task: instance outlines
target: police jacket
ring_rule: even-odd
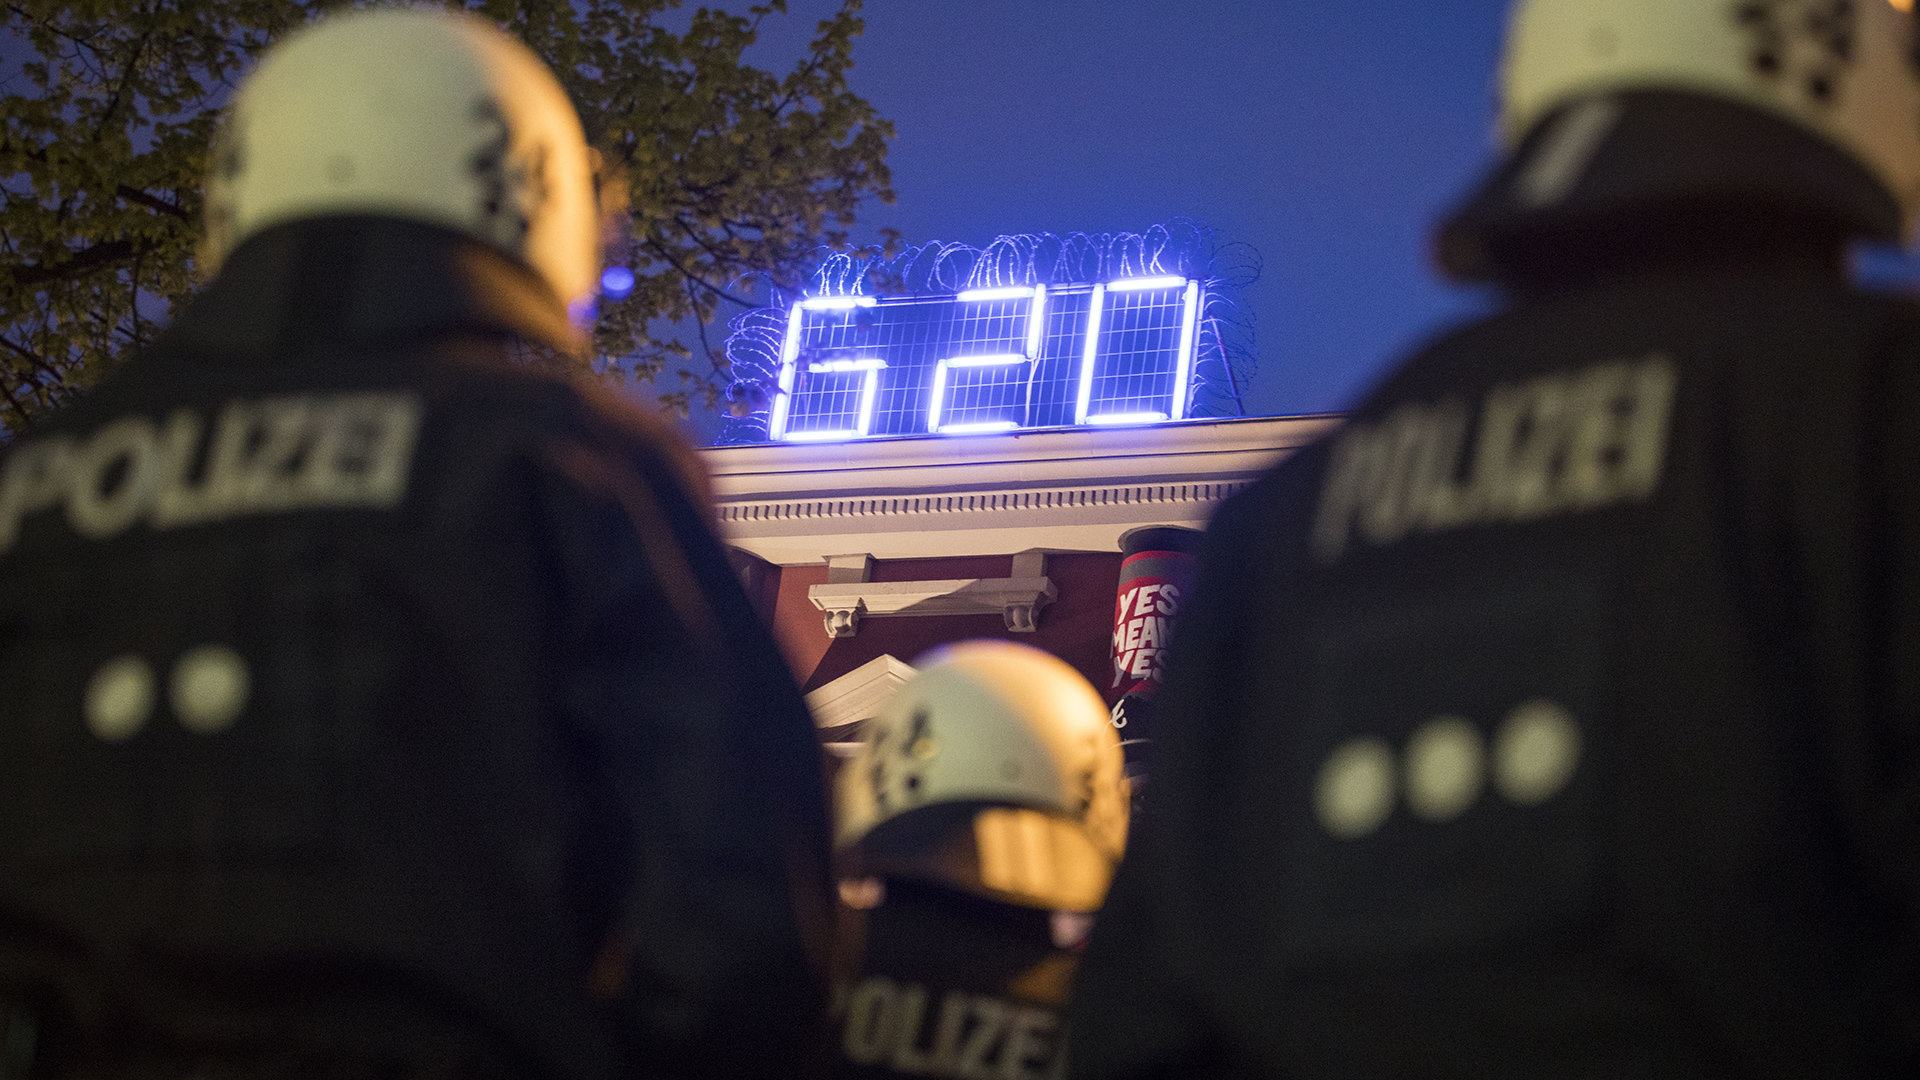
[[[1135,839],[1083,965],[1073,1016],[1080,1076],[1463,1077],[1894,1077],[1920,1074],[1920,309],[1846,286],[1837,260],[1765,255],[1768,244],[1704,243],[1676,232],[1529,292],[1501,313],[1441,338],[1386,377],[1338,429],[1223,506],[1210,528],[1200,582],[1175,642],[1152,810]]]
[[[825,803],[817,750],[803,705],[708,527],[684,453],[634,411],[532,367],[569,333],[550,294],[525,269],[423,225],[339,218],[280,227],[251,240],[162,338],[69,411],[20,436],[0,461],[0,1003],[38,1030],[37,1075],[92,1069],[112,1054],[366,1062],[533,1077],[791,1076],[824,1007],[829,902]]]
[[[1061,1080],[1068,1051],[1065,1010],[1078,952],[1054,945],[1050,913],[985,899],[940,886],[890,878],[878,907],[844,912],[852,929],[842,936],[843,970],[834,992],[833,1029],[835,1076],[849,1080],[928,1077],[950,1080]]]

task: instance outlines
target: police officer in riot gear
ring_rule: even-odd
[[[1503,160],[1441,230],[1441,260],[1456,277],[1504,289],[1505,310],[1441,338],[1395,369],[1329,438],[1292,458],[1217,514],[1174,654],[1155,799],[1086,957],[1074,1013],[1076,1070],[1087,1077],[1892,1077],[1920,1075],[1920,476],[1920,307],[1846,281],[1848,243],[1906,236],[1920,198],[1920,93],[1912,18],[1883,0],[1522,0],[1514,12],[1503,79]]]
[[[1041,1079],[1063,1076],[1066,1048],[1064,1009],[1088,914],[1099,908],[1125,843],[1129,802],[1120,745],[1098,692],[1068,664],[1035,648],[1002,641],[975,641],[938,650],[874,718],[858,752],[837,775],[837,838],[854,881],[869,889],[844,943],[843,977],[835,991],[834,1035],[841,1076]]]
[[[832,908],[827,806],[810,720],[708,528],[689,455],[632,409],[515,361],[583,348],[567,310],[592,300],[603,225],[595,163],[564,90],[529,51],[488,24],[440,13],[391,10],[324,21],[277,46],[239,91],[213,161],[205,258],[220,274],[152,349],[0,457],[0,1006],[5,1077],[124,1076],[793,1076],[819,1036]]]

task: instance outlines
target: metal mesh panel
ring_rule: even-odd
[[[1090,388],[1086,422],[1098,422],[1104,418],[1164,419],[1175,415],[1175,383],[1183,328],[1186,322],[1186,282],[1166,287],[1131,291],[1107,290],[1103,300],[1094,364],[1088,375]]]
[[[1174,385],[1187,368],[1179,353],[1191,349],[1189,282],[1175,278],[1172,283],[1145,289],[1105,290],[1089,365],[1088,332],[1098,291],[1093,285],[985,290],[953,296],[878,299],[842,297],[803,301],[784,341],[782,383],[788,390],[783,410],[776,408],[774,437],[797,440],[1064,426],[1086,421],[1166,418],[1177,414]]]
[[[787,430],[788,439],[825,439],[855,437],[871,434],[870,422],[877,383],[885,369],[885,362],[874,356],[856,356],[824,361],[811,361],[798,366]]]
[[[1041,347],[1034,369],[1029,402],[1030,425],[1037,427],[1074,425],[1084,337],[1092,292],[1090,285],[1049,293]]]

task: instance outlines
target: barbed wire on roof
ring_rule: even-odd
[[[1169,274],[1202,281],[1204,302],[1198,325],[1190,417],[1244,416],[1243,394],[1257,362],[1253,320],[1238,304],[1235,295],[1258,279],[1262,266],[1257,250],[1245,243],[1219,243],[1213,228],[1183,217],[1136,232],[1002,234],[984,247],[958,242],[930,242],[889,253],[877,247],[845,251],[821,250],[817,266],[802,290],[792,291],[761,280],[771,299],[767,306],[749,309],[732,319],[725,350],[733,380],[727,391],[728,405],[716,444],[767,442],[770,408],[777,389],[789,308],[804,299],[827,296],[941,296],[974,289],[1020,286],[1084,284]]]

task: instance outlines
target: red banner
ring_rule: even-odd
[[[1147,692],[1164,677],[1163,651],[1169,642],[1173,619],[1179,610],[1190,554],[1168,551],[1143,551],[1124,560],[1116,603],[1112,644],[1113,677],[1109,689],[1120,694]]]
[[[1110,702],[1116,703],[1116,724],[1120,716],[1119,705],[1126,699],[1148,696],[1164,677],[1165,654],[1181,604],[1195,574],[1195,560],[1202,533],[1168,525],[1130,530],[1121,537],[1123,558],[1119,575],[1112,638],[1112,678],[1108,689]]]
[[[1119,730],[1126,759],[1126,771],[1133,785],[1136,813],[1140,811],[1155,730],[1153,694],[1165,677],[1167,651],[1181,605],[1194,577],[1196,555],[1202,534],[1194,530],[1175,527],[1152,527],[1128,531],[1121,538],[1123,556],[1117,589],[1112,644],[1113,675],[1109,689],[1113,725]]]

